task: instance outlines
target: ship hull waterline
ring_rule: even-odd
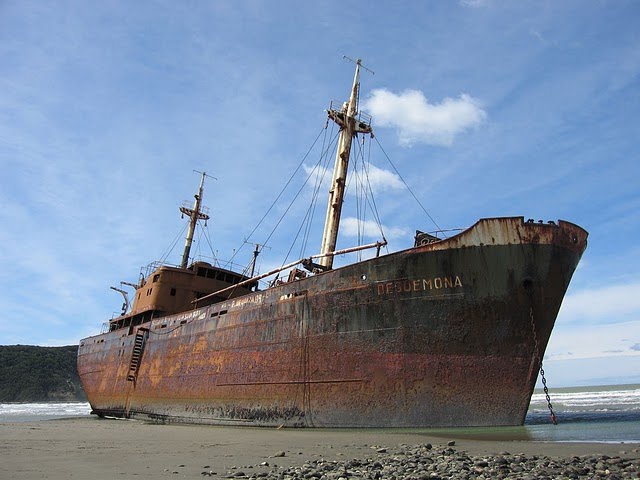
[[[90,404],[97,415],[149,419],[165,422],[268,426],[363,427],[432,427],[522,425],[540,368],[536,348],[542,357],[568,284],[585,247],[587,232],[563,220],[556,225],[529,223],[516,217],[479,220],[474,226],[450,239],[378,257],[216,304],[81,340],[77,366]],[[145,342],[135,378],[128,378],[136,334],[145,331]]]

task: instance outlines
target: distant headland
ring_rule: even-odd
[[[46,347],[22,345],[13,345],[9,346],[0,346],[0,402],[59,402],[86,401],[86,397],[82,388],[76,368],[77,345],[58,347]]]

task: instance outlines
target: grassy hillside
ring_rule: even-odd
[[[87,401],[81,386],[76,367],[77,346],[53,347],[45,347],[17,345],[13,346],[0,346],[0,402],[40,402],[63,401]]]

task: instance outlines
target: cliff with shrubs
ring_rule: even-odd
[[[76,367],[77,346],[49,347],[15,345],[11,346],[0,346],[0,402],[63,402],[86,401],[85,395],[82,389]]]

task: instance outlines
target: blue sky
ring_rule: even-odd
[[[640,154],[640,5],[637,1],[514,2],[485,0],[377,3],[256,1],[176,2],[38,2],[9,0],[0,3],[0,256],[0,344],[67,345],[100,331],[100,325],[120,309],[121,297],[107,288],[123,280],[135,282],[141,267],[162,257],[183,231],[177,207],[195,193],[199,179],[193,169],[209,173],[203,202],[210,208],[210,241],[218,258],[249,262],[251,248],[242,241],[263,241],[270,231],[262,225],[250,239],[249,235],[323,128],[330,100],[346,101],[354,68],[342,55],[360,59],[376,74],[362,73],[361,108],[371,114],[377,139],[427,211],[442,228],[466,227],[483,217],[520,215],[540,220],[567,219],[589,230],[589,245],[568,292],[544,360],[551,386],[640,381]],[[409,247],[415,229],[434,230],[433,223],[405,189],[383,155],[372,155],[377,203],[392,249]],[[300,223],[282,225],[261,257],[261,271],[279,264]],[[355,245],[348,219],[337,247]],[[317,253],[321,239],[310,239],[307,254]],[[207,241],[200,237],[195,252],[211,251]],[[178,264],[180,244],[166,259]],[[316,160],[304,159],[307,172]]]

